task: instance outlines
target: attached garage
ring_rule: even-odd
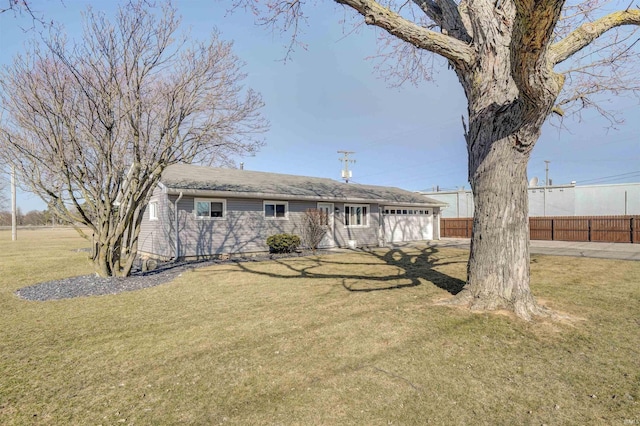
[[[383,229],[385,237],[385,242],[390,243],[408,242],[413,241],[431,240],[439,238],[439,232],[434,232],[434,209],[429,209],[406,206],[385,206],[383,213]]]

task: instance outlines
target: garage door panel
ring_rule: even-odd
[[[392,243],[414,241],[429,240],[433,238],[433,215],[389,215],[384,217],[385,234],[387,242],[394,242]]]

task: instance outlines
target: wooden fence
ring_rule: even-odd
[[[586,217],[577,216],[573,217],[529,217],[530,240],[544,240],[600,242],[640,243],[640,216],[592,216]],[[472,218],[441,218],[441,237],[471,238]]]
[[[462,238],[470,238],[471,236],[472,224],[473,218],[441,218],[440,221],[441,237]]]

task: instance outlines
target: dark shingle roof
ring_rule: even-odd
[[[161,183],[169,192],[176,193],[181,191],[194,194],[217,193],[230,193],[228,195],[253,197],[260,196],[267,196],[275,198],[298,199],[310,199],[344,201],[354,201],[385,202],[389,204],[413,204],[435,206],[443,206],[447,204],[420,194],[396,188],[340,182],[330,179],[233,169],[216,168],[182,164],[168,166],[163,173]]]

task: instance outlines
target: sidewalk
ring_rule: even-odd
[[[631,260],[640,261],[640,244],[618,243],[580,242],[558,241],[550,241],[532,240],[530,243],[530,253],[535,254],[596,258]],[[457,238],[443,238],[440,240],[431,242],[434,246],[463,248],[468,250],[471,239]]]

